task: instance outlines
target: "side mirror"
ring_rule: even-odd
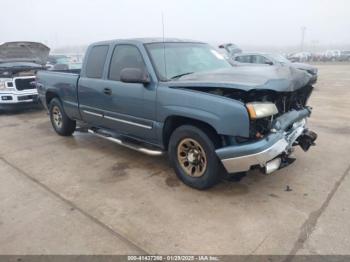
[[[139,83],[146,84],[150,83],[150,81],[148,73],[144,70],[142,70],[138,68],[124,68],[123,70],[122,68],[120,75],[120,79],[122,82],[129,83]]]

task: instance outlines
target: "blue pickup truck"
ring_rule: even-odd
[[[49,112],[53,128],[59,135],[66,136],[72,135],[76,128],[76,123],[84,123],[90,133],[100,137],[150,155],[160,155],[166,152],[178,177],[186,184],[197,189],[206,189],[216,184],[223,175],[244,172],[257,167],[268,174],[286,165],[295,145],[299,145],[306,152],[318,136],[307,128],[306,121],[311,113],[311,108],[306,105],[313,88],[309,83],[309,75],[293,68],[278,68],[232,67],[224,57],[208,44],[199,42],[175,39],[146,39],[116,40],[93,43],[87,50],[81,71],[69,72],[38,71],[36,83],[40,99]]]

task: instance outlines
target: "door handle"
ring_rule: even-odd
[[[103,91],[104,94],[108,95],[112,95],[112,90],[109,88],[104,88]]]

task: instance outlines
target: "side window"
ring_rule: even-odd
[[[238,62],[241,62],[241,56],[236,56],[234,60]]]
[[[86,76],[90,78],[101,78],[103,73],[104,66],[106,59],[109,47],[110,46],[104,45],[100,45],[102,46],[96,46],[92,47],[92,48],[87,59],[86,66]]]
[[[263,56],[259,55],[255,55],[253,59],[253,63],[260,64],[266,64],[269,60],[267,59]]]
[[[236,58],[236,61],[243,63],[251,63],[250,58],[252,57],[249,55],[244,55],[236,57],[239,59],[237,60]]]
[[[138,68],[142,70],[145,68],[145,65],[141,54],[137,47],[130,45],[117,45],[114,50],[113,53],[111,60],[109,73],[108,78],[112,80],[119,81],[120,81],[120,74],[123,69],[128,68]]]

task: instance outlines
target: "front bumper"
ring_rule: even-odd
[[[215,151],[221,160],[228,173],[244,172],[250,170],[252,166],[266,167],[269,162],[279,156],[284,154],[289,155],[294,144],[296,143],[297,139],[307,132],[306,123],[306,118],[310,116],[312,110],[308,108],[298,111],[294,110],[281,116],[274,121],[272,132],[267,136],[259,141],[246,143],[239,145],[235,145],[222,148]]]
[[[38,100],[38,93],[36,89],[29,89],[31,90],[21,91],[15,91],[9,92],[11,91],[5,92],[0,92],[0,104],[2,105],[7,104],[11,104],[26,103],[37,102]]]
[[[33,104],[37,104],[39,103],[38,94],[36,89],[32,89],[32,90],[21,91],[5,92],[0,92],[0,107],[1,109],[16,108],[23,106],[29,106]]]

